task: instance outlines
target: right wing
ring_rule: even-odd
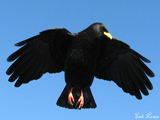
[[[47,72],[51,73],[55,73],[63,71],[65,66],[65,61],[68,48],[68,47],[73,36],[69,31],[64,28],[55,28],[57,29],[52,29],[41,32],[39,35],[33,37],[15,44],[15,46],[20,46],[25,45],[9,56],[7,59],[8,62],[11,62],[15,60],[15,62],[10,66],[6,72],[7,75],[11,75],[9,79],[10,83],[16,80],[15,87],[19,87],[22,83],[27,83],[32,80],[37,79],[39,79],[43,74]]]

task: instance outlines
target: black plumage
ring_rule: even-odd
[[[8,57],[7,61],[11,62],[15,60],[15,62],[10,66],[6,72],[10,76],[9,81],[12,82],[16,80],[15,87],[18,87],[22,85],[22,83],[28,83],[29,81],[39,79],[43,74],[47,72],[52,73],[57,73],[63,71],[65,72],[65,78],[66,86],[58,100],[57,105],[68,108],[95,108],[96,104],[92,95],[90,88],[93,82],[94,76],[98,78],[115,82],[118,86],[122,88],[124,92],[134,95],[138,99],[142,99],[141,92],[145,95],[148,95],[148,89],[152,91],[153,87],[147,76],[154,77],[154,73],[142,62],[150,63],[150,61],[132,49],[125,43],[115,38],[113,38],[104,25],[100,23],[95,23],[90,26],[84,30],[78,33],[73,34],[64,28],[60,28],[50,29],[42,32],[38,35],[28,39],[15,44],[17,46],[22,46],[21,48],[12,54]]]

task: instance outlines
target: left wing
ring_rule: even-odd
[[[150,90],[154,88],[146,75],[150,76],[148,77],[152,77],[156,76],[154,74],[142,61],[149,63],[151,62],[149,60],[130,48],[127,44],[121,41],[114,38],[113,39],[108,41],[104,41],[101,49],[101,53],[98,59],[97,63],[97,67],[95,76],[98,78],[111,81],[111,80],[115,82],[118,86],[122,88],[124,92],[130,93],[131,95],[135,95],[137,99],[142,99],[140,91],[145,95],[147,95],[149,94],[147,88]]]

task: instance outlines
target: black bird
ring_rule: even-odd
[[[63,71],[65,72],[65,79],[66,85],[56,104],[62,107],[78,109],[85,108],[96,108],[96,104],[92,95],[90,88],[93,82],[94,76],[98,78],[110,81],[114,81],[118,86],[122,88],[124,92],[134,95],[137,99],[142,99],[141,92],[145,95],[148,95],[148,89],[152,91],[153,87],[147,76],[152,77],[156,76],[143,62],[151,63],[149,60],[130,48],[130,46],[123,42],[117,39],[112,37],[105,26],[101,23],[94,23],[84,30],[78,33],[73,34],[64,28],[59,28],[51,29],[44,31],[40,32],[40,34],[28,39],[15,44],[15,46],[24,46],[12,54],[8,57],[7,61],[11,62],[15,60],[15,62],[10,66],[6,72],[10,76],[9,81],[12,82],[16,80],[15,87],[18,87],[22,85],[22,83],[27,83],[32,80],[36,80],[40,78],[43,74],[47,72],[52,73],[57,73]]]

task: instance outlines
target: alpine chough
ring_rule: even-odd
[[[70,33],[67,29],[63,28],[59,28],[51,29],[40,32],[40,34],[15,44],[15,46],[22,46],[21,48],[12,54],[8,57],[7,61],[10,62],[14,61],[14,63],[10,66],[6,72],[7,75],[11,75],[8,81],[12,82],[16,80],[15,87],[18,87],[22,85],[22,83],[27,83],[32,80],[36,80],[40,78],[43,74],[47,72],[52,73],[58,73],[64,71],[65,75],[65,79],[66,85],[62,93],[57,102],[57,105],[67,108],[79,109],[84,108],[96,108],[96,104],[92,95],[90,88],[93,82],[94,76],[100,79],[111,81],[114,81],[118,86],[122,88],[124,92],[134,95],[137,99],[142,99],[141,92],[145,95],[148,95],[148,89],[152,91],[153,87],[147,76],[152,77],[156,76],[143,62],[151,63],[149,60],[130,48],[130,46],[123,42],[111,36],[111,35],[105,26],[101,23],[94,23],[84,30],[78,33]]]

